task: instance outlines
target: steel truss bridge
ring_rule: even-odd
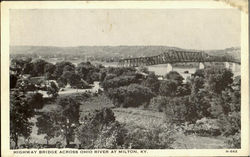
[[[194,62],[204,63],[207,62],[222,62],[235,63],[240,64],[240,59],[235,59],[234,57],[230,56],[216,56],[210,55],[202,51],[190,52],[192,51],[190,51],[170,50],[155,56],[146,57],[132,58],[121,59],[118,63],[118,66],[123,67],[134,67],[145,66],[161,64],[171,64],[175,63]]]

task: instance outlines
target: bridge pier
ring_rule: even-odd
[[[168,63],[167,66],[167,73],[171,72],[173,69],[172,64]]]
[[[236,63],[232,63],[232,72],[236,72],[237,71],[236,67]]]
[[[126,60],[126,62],[125,67],[129,67],[129,60]]]
[[[127,65],[127,60],[124,60],[123,67],[126,67]]]
[[[131,67],[132,65],[132,63],[130,59],[128,61],[128,67]]]
[[[231,69],[233,71],[231,72],[235,72],[238,71],[237,67],[237,63],[233,63],[225,62],[225,66],[227,69]]]
[[[226,68],[229,69],[230,67],[230,66],[229,62],[226,62],[224,63]]]
[[[133,60],[135,59],[131,60],[131,66],[134,67],[135,65],[135,60]]]
[[[204,69],[205,67],[204,63],[202,62],[200,62],[199,65],[199,69]]]

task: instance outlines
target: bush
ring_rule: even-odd
[[[178,85],[176,81],[171,80],[168,80],[161,82],[159,89],[159,94],[163,96],[176,96],[176,93]]]
[[[183,97],[173,97],[175,98],[167,97],[169,98],[164,100],[166,100],[166,107],[165,111],[166,121],[172,123],[180,124],[186,122],[194,122],[196,121],[198,117],[196,111],[196,106],[190,102],[189,97],[190,96],[185,96]]]
[[[221,134],[217,119],[211,119],[203,118],[199,120],[197,120],[195,124],[191,124],[185,127],[185,134],[195,133],[201,136],[217,136]]]
[[[234,135],[229,136],[227,140],[224,142],[230,147],[228,148],[240,149],[241,147],[241,134],[239,133],[237,133]]]
[[[163,96],[159,96],[152,98],[148,107],[148,108],[156,111],[163,112],[165,109],[168,99],[167,97]]]
[[[150,89],[146,87],[136,84],[130,84],[132,85],[117,88],[113,89],[109,89],[107,93],[108,97],[112,100],[115,106],[132,107],[137,107],[149,102],[150,100],[154,95]]]
[[[227,116],[225,115],[221,115],[219,118],[219,122],[221,131],[224,136],[230,136],[235,134],[239,132],[240,132],[241,128],[241,119],[240,112],[235,112],[231,113],[231,114]]]
[[[196,121],[198,119],[200,119],[204,117],[209,117],[211,116],[211,112],[210,107],[211,107],[211,103],[210,99],[206,98],[209,96],[209,93],[207,92],[203,89],[204,90],[199,90],[197,93],[193,92],[192,93],[189,97],[189,99],[190,103],[193,108],[193,112],[194,112],[193,114],[197,116],[195,117],[194,121]]]
[[[158,93],[160,85],[160,82],[157,77],[154,73],[149,73],[149,74],[145,80],[144,81],[143,80],[141,84],[146,87],[150,88],[152,92],[154,92],[156,94]]]
[[[177,85],[179,85],[177,86],[182,85],[184,79],[179,73],[175,71],[172,71],[168,73],[168,75],[167,73],[165,77],[168,81],[169,80],[176,82]]]
[[[163,125],[159,126],[155,126],[154,128],[149,129],[139,128],[131,129],[131,130],[127,135],[126,140],[124,144],[124,148],[133,149],[168,149],[172,148],[171,145],[172,145],[174,141],[173,134],[173,128],[167,125]]]
[[[185,85],[178,86],[176,90],[176,96],[180,96],[180,97],[188,95],[192,94],[191,93],[191,86],[190,88],[189,84],[183,84]]]
[[[120,124],[116,121],[112,123],[111,123],[108,125],[104,125],[102,129],[99,133],[96,140],[94,142],[94,149],[100,149],[104,148],[107,149],[111,149],[122,148],[122,146],[124,142],[124,136],[126,132],[126,131],[121,124]]]
[[[134,77],[136,76],[118,76],[120,77],[115,77],[111,79],[105,79],[102,84],[102,85],[105,91],[106,90],[109,88],[115,88],[123,86],[127,86],[133,83],[138,83],[138,80]]]
[[[204,88],[204,78],[202,77],[196,76],[192,76],[190,82],[191,80],[191,90],[192,94],[197,94],[199,91],[200,90]]]

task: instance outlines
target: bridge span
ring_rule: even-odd
[[[155,56],[146,57],[130,58],[122,59],[118,62],[118,66],[125,67],[134,67],[145,66],[161,64],[171,64],[175,63],[192,62],[197,62],[201,63],[210,62],[226,62],[240,64],[240,60],[236,59],[231,56],[216,56],[210,55],[202,51],[193,52],[189,51],[170,50],[168,51]]]

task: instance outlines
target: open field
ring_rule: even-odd
[[[159,125],[163,123],[163,113],[146,110],[139,109],[135,108],[114,108],[113,111],[115,114],[116,120],[120,122],[121,123],[129,125],[135,125],[141,127],[147,128],[151,128],[155,126]]]
[[[125,108],[115,108],[113,110],[115,114],[116,118],[119,122],[124,123],[128,125],[136,125],[140,127],[151,128],[153,128],[163,124],[163,117],[164,117],[163,113],[154,111],[146,110],[131,108],[123,109]],[[212,137],[214,136],[204,137],[193,134],[189,135],[183,135],[185,134],[181,131],[176,131],[174,137],[177,140],[173,143],[172,147],[175,149],[219,149],[226,148],[226,146],[224,142],[225,138],[221,137]]]
[[[214,136],[206,137],[198,136],[194,134],[190,135],[185,135],[182,133],[177,133],[176,135],[175,133],[176,140],[172,146],[176,149],[223,149],[227,147],[225,143],[224,142],[225,138],[218,136],[220,137],[212,137]]]

